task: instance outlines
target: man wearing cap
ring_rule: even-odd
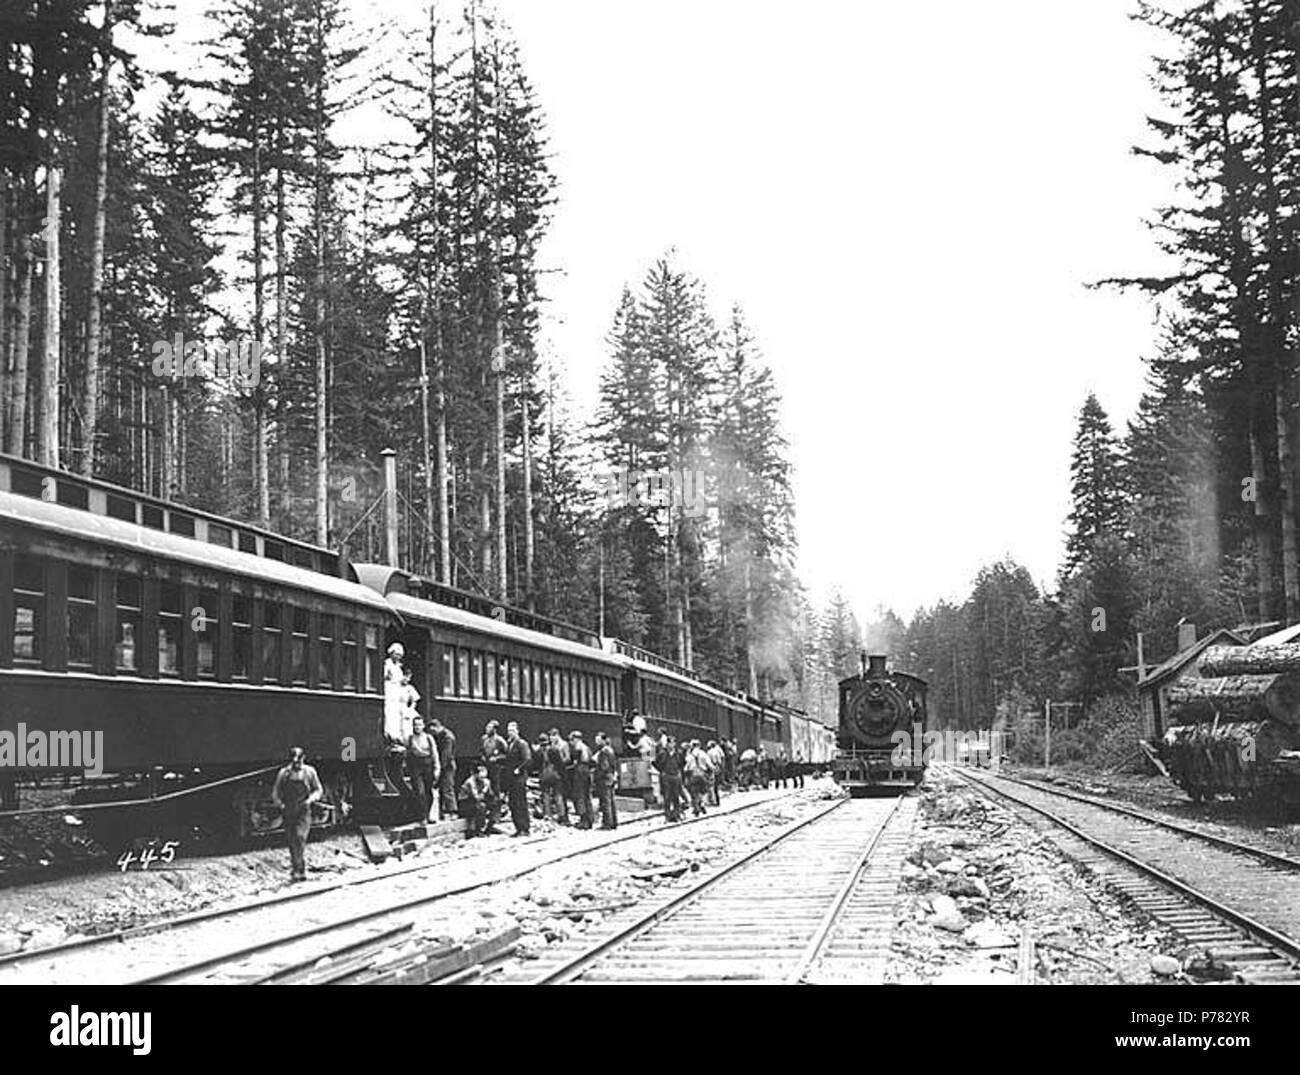
[[[570,762],[574,805],[579,818],[577,829],[591,829],[593,824],[591,786],[591,753],[583,741],[581,732],[575,730],[570,733]]]
[[[473,771],[461,788],[460,810],[467,822],[467,839],[491,834],[495,832],[496,803],[485,765],[481,761],[473,767]]]
[[[669,823],[679,821],[681,814],[681,778],[682,766],[677,754],[675,741],[665,734],[661,738],[653,764],[659,775],[665,821]]]
[[[723,768],[725,759],[725,754],[717,741],[710,740],[706,749],[707,754],[712,765],[709,777],[709,801],[711,805],[720,805],[720,786],[724,778]]]
[[[508,723],[506,752],[502,770],[502,779],[507,795],[511,818],[515,828],[514,837],[527,836],[530,831],[530,817],[527,799],[526,782],[532,759],[532,751],[527,741],[520,735],[517,721]]]
[[[687,779],[687,787],[689,792],[694,815],[700,816],[706,813],[705,803],[709,787],[709,778],[712,768],[712,763],[706,751],[701,748],[699,740],[692,740],[686,758],[684,768]]]
[[[568,810],[563,791],[563,773],[568,764],[569,753],[562,740],[557,729],[552,728],[542,739],[541,754],[540,785],[542,796],[543,816],[550,821],[553,811],[557,824],[569,826]]]
[[[597,749],[595,759],[597,792],[600,800],[602,823],[602,829],[616,829],[617,823],[615,793],[618,777],[618,767],[617,758],[604,732],[597,732],[595,739]]]
[[[323,789],[316,770],[305,762],[305,752],[299,746],[291,749],[290,763],[279,771],[272,792],[273,803],[282,810],[282,823],[286,833],[291,862],[291,882],[306,881],[305,850],[311,826],[311,805],[323,798]]]
[[[439,793],[441,816],[446,819],[457,815],[456,756],[456,738],[453,732],[434,715],[429,722],[430,730],[437,744],[440,770],[438,787]]]
[[[499,723],[495,720],[489,720],[481,740],[481,759],[486,766],[488,777],[498,804],[500,803],[502,788],[502,768],[506,755],[506,744],[498,732]]]

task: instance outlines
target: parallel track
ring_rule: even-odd
[[[495,979],[506,984],[623,983],[789,983],[803,981],[880,981],[888,957],[899,872],[917,805],[914,798],[843,800],[811,817],[783,828],[760,847],[683,888],[674,888],[646,909],[639,907],[610,920],[602,935],[548,952],[539,965]]]
[[[157,984],[202,981],[258,981],[279,967],[350,949],[373,940],[392,928],[392,915],[526,875],[544,867],[643,836],[651,830],[637,819],[625,823],[614,833],[595,833],[579,847],[546,848],[547,837],[512,845],[513,854],[493,863],[495,848],[456,861],[455,865],[483,861],[484,868],[468,881],[453,885],[432,884],[428,873],[448,867],[448,861],[424,863],[284,893],[225,908],[215,908],[130,929],[111,932],[44,949],[15,953],[0,959],[0,984],[42,982],[74,984]],[[677,827],[770,803],[793,793],[738,798],[702,818],[677,823]],[[359,889],[387,881],[373,897]]]
[[[1263,983],[1300,983],[1300,861],[1193,829],[1125,807],[1053,788],[957,769],[956,774],[986,795],[1010,806],[1017,813],[1045,819],[1062,832],[1053,836],[1069,856],[1087,866],[1198,951],[1207,950],[1245,981]]]

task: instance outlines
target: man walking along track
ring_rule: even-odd
[[[293,747],[290,753],[290,762],[278,773],[272,792],[273,801],[282,811],[291,862],[291,882],[306,881],[305,851],[311,825],[311,805],[323,798],[323,789],[316,771],[312,766],[305,764],[305,751],[299,747]]]

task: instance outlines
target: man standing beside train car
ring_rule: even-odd
[[[700,816],[706,813],[705,804],[709,786],[709,776],[712,769],[712,764],[706,751],[702,749],[698,740],[693,740],[687,753],[684,768],[694,816]]]
[[[272,792],[273,803],[281,809],[283,825],[286,834],[291,863],[291,882],[306,881],[305,850],[311,826],[311,805],[323,798],[323,789],[315,769],[305,763],[305,751],[298,746],[291,749],[289,764],[279,771]]]
[[[721,785],[724,779],[724,770],[725,754],[721,747],[716,741],[710,740],[706,751],[712,764],[712,769],[710,774],[709,797],[711,805],[720,805],[720,793]]]
[[[498,733],[499,723],[495,720],[490,720],[486,726],[481,741],[481,759],[486,767],[490,783],[499,808],[502,795],[502,768],[506,755],[506,742]]]
[[[438,785],[441,815],[444,820],[457,816],[456,758],[455,754],[456,740],[454,733],[436,717],[430,719],[430,730],[437,744],[440,768],[439,781]]]
[[[577,828],[584,829],[591,829],[593,824],[591,786],[591,753],[583,741],[581,732],[576,730],[570,733],[570,763],[572,774],[572,790],[574,806],[579,818]]]
[[[602,829],[614,830],[617,826],[615,798],[615,790],[618,780],[618,761],[605,733],[597,732],[595,740],[597,749],[595,759],[597,790],[601,805]]]
[[[527,799],[527,775],[531,767],[532,750],[528,743],[520,734],[517,722],[508,723],[505,758],[502,769],[502,781],[506,790],[511,818],[515,828],[514,837],[527,836],[530,832],[530,817]]]
[[[663,809],[666,822],[672,823],[681,819],[681,763],[677,753],[675,740],[664,735],[659,743],[653,765],[659,773],[661,792],[664,804]]]
[[[407,766],[415,796],[419,799],[422,811],[421,821],[436,821],[436,808],[440,775],[440,766],[438,745],[434,736],[425,731],[423,719],[417,715],[413,719],[413,730],[406,742]]]
[[[563,786],[565,771],[568,765],[569,753],[557,729],[552,728],[542,739],[542,750],[543,756],[540,781],[544,819],[550,820],[553,810],[557,824],[566,826],[570,824]]]

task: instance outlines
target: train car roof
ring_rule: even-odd
[[[218,570],[331,597],[394,615],[393,607],[371,589],[354,580],[341,578],[215,544],[208,543],[74,508],[0,490],[0,517],[12,519],[31,527],[85,540],[95,541],[131,551]]]
[[[603,664],[618,669],[623,667],[624,662],[612,658],[602,650],[545,633],[499,621],[479,614],[396,591],[388,594],[386,600],[408,621],[421,621],[462,628],[501,639]]]
[[[617,640],[605,639],[601,647],[592,647],[544,632],[512,624],[475,612],[403,593],[409,577],[407,572],[387,565],[357,564],[353,566],[360,581],[380,593],[408,620],[416,619],[459,627],[503,639],[601,663],[621,670],[630,668],[676,682],[688,688],[712,695],[734,704],[755,705],[746,699],[708,682],[616,650]]]
[[[670,668],[657,664],[641,660],[628,654],[615,652],[615,658],[626,666],[635,668],[645,673],[653,674],[673,681],[686,687],[702,691],[734,705],[741,705],[761,710],[762,705],[734,692],[729,691],[706,680],[682,674]],[[612,639],[607,641],[607,645],[615,643]]]

